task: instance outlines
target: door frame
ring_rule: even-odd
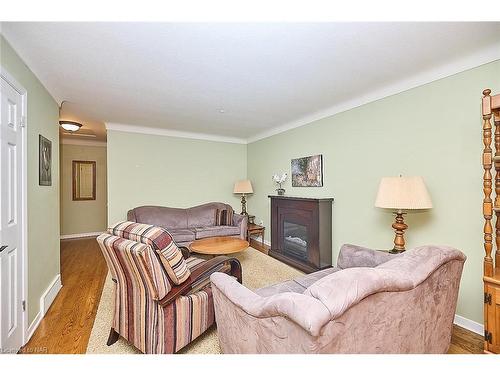
[[[30,338],[28,335],[28,329],[29,325],[28,318],[29,305],[28,300],[28,257],[27,212],[27,130],[28,122],[27,109],[28,91],[0,64],[0,79],[3,79],[17,91],[21,96],[22,108],[21,129],[22,133],[21,138],[23,152],[22,150],[21,195],[22,214],[21,223],[21,252],[23,260],[22,263],[22,278],[23,282],[22,291],[22,300],[25,301],[25,308],[23,312],[22,333],[24,346]]]

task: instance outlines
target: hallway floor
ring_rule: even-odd
[[[91,238],[61,241],[61,275],[63,287],[27,345],[22,348],[22,353],[47,353],[51,354],[64,353],[85,353],[97,310],[107,271],[107,266],[95,238]]]

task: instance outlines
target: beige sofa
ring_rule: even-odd
[[[426,246],[413,249],[399,255],[394,255],[345,244],[340,253],[337,267],[301,277],[273,286],[251,291],[226,274],[214,273],[211,277],[219,342],[224,353],[446,353],[450,344],[452,328],[463,265],[466,258],[463,253],[450,247]]]
[[[205,238],[219,236],[232,236],[246,239],[247,229],[247,216],[233,213],[233,222],[229,225],[216,225],[216,210],[233,210],[231,206],[225,203],[213,202],[188,208],[176,208],[157,206],[142,206],[134,208],[128,211],[127,216],[128,221],[154,225],[167,229],[178,246],[188,247],[194,240]]]

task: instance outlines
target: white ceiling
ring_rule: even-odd
[[[1,32],[58,102],[66,100],[77,106],[80,115],[97,123],[116,123],[237,138],[245,140],[258,138],[383,96],[468,68],[500,58],[500,23],[264,23],[244,24],[144,23],[10,23],[2,22]]]

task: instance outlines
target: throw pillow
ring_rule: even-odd
[[[231,209],[223,209],[221,210],[217,209],[216,212],[215,226],[232,226],[233,224],[233,210]]]

